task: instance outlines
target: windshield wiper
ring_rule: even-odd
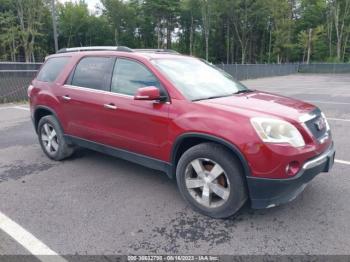
[[[191,101],[196,101],[207,100],[220,98],[225,97],[227,97],[238,94],[247,93],[254,92],[254,90],[246,89],[242,90],[240,90],[234,93],[227,95],[222,95],[214,96],[203,98],[195,99]]]
[[[240,90],[232,94],[238,94],[247,93],[254,92],[254,90],[246,89],[242,90]]]
[[[246,89],[242,90],[240,90],[233,94],[237,94],[248,93],[254,92],[254,90]]]
[[[222,95],[207,97],[205,98],[195,99],[191,101],[196,101],[207,100],[219,98],[225,97],[232,96],[232,94],[228,95]]]

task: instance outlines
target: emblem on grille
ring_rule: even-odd
[[[322,117],[321,117],[316,121],[314,122],[316,123],[314,123],[318,131],[319,131],[323,130],[326,126],[326,123],[324,118]]]

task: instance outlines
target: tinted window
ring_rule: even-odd
[[[59,74],[67,63],[70,57],[57,57],[55,58],[49,58],[45,63],[43,67],[40,71],[37,77],[37,80],[47,82],[53,82],[57,78]]]
[[[117,61],[113,74],[111,89],[112,92],[124,94],[129,95],[135,95],[138,88],[150,86],[154,86],[160,88],[160,84],[157,78],[144,66],[140,63],[125,59],[117,59]]]
[[[84,57],[79,63],[76,67],[71,84],[77,86],[107,91],[109,91],[110,82],[112,70],[113,66],[114,58],[102,57]]]

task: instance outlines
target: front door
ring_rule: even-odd
[[[106,144],[133,152],[163,160],[166,160],[162,154],[162,148],[166,146],[168,134],[169,117],[168,114],[170,104],[167,102],[161,102],[134,100],[133,98],[138,88],[149,86],[154,86],[161,89],[161,94],[166,94],[159,81],[146,66],[134,60],[121,58],[118,58],[115,65],[111,85],[111,92],[106,97],[106,102],[112,107],[106,110],[103,119],[105,128],[109,135]]]

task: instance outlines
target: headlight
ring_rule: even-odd
[[[326,127],[326,130],[329,131],[330,129],[330,127],[326,117],[324,113],[322,111],[321,115],[324,119]]]
[[[305,145],[305,142],[302,136],[295,126],[283,120],[271,118],[256,117],[251,119],[251,123],[259,136],[264,142],[271,143],[287,143],[295,147],[301,147]]]

